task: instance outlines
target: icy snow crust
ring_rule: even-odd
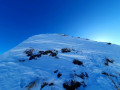
[[[72,80],[79,83],[78,87],[75,88],[78,90],[120,90],[120,46],[114,45],[109,45],[106,43],[97,42],[80,38],[62,35],[54,34],[40,34],[42,35],[38,35],[31,37],[27,40],[23,42],[16,47],[12,49],[0,56],[0,90],[67,90],[67,88],[65,88],[63,84],[70,86]],[[58,52],[57,57],[53,57],[49,55],[42,55],[39,57],[34,58],[36,59],[29,60],[29,56],[28,56],[23,52],[27,49],[34,49],[33,54],[36,55],[40,51],[53,50],[57,50]],[[67,52],[63,53],[60,50],[64,48],[72,49],[71,50],[71,52]],[[73,61],[75,59],[83,63],[83,65],[74,64]],[[57,74],[61,74],[60,78]],[[111,60],[107,62],[106,58],[107,59]],[[71,90],[75,90],[73,89],[68,89]]]

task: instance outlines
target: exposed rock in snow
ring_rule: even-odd
[[[74,89],[81,90],[120,90],[120,46],[109,43],[105,43],[97,42],[80,38],[68,36],[63,34],[40,34],[42,35],[38,35],[31,37],[14,48],[12,49],[0,56],[0,90],[76,90]]]

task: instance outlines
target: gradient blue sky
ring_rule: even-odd
[[[120,37],[119,39],[120,33],[120,0],[0,0],[0,50],[0,54],[12,48],[20,43],[24,40],[33,35],[45,33],[60,33],[67,34],[73,36],[79,36],[84,38],[88,38],[94,40],[111,42],[120,45]]]

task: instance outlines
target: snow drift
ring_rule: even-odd
[[[0,90],[77,90],[120,90],[120,46],[109,43],[104,43],[92,41],[91,40],[68,36],[60,34],[43,34],[39,35],[36,35],[26,40],[14,48],[12,49],[0,56]]]

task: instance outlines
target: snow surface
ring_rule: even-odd
[[[81,83],[81,85],[75,89],[80,90],[120,90],[120,46],[116,45],[113,44],[109,45],[106,43],[98,42],[84,39],[75,37],[67,36],[59,34],[39,34],[41,35],[36,35],[31,37],[12,49],[0,56],[0,90],[65,90],[65,89],[62,84],[68,84],[70,87],[70,81],[72,80]],[[56,50],[58,51],[57,57],[53,57],[48,54],[49,55],[43,55],[40,57],[36,57],[35,59],[29,60],[30,57],[25,54],[25,51],[30,49],[34,49],[33,53],[34,55],[38,54],[39,51]],[[60,50],[64,48],[71,49],[71,52],[62,53]],[[82,65],[74,64],[72,60],[76,59],[84,64]],[[83,73],[87,73],[89,75],[86,77],[82,78],[79,76]],[[48,84],[41,88],[41,86],[45,84],[46,83]],[[55,73],[54,73],[57,69],[59,71]],[[60,78],[57,74],[61,74]],[[50,83],[52,83],[55,85],[50,85]],[[111,61],[106,61],[108,59]],[[74,89],[70,89],[68,90],[72,90]],[[107,65],[105,64],[108,63]]]

